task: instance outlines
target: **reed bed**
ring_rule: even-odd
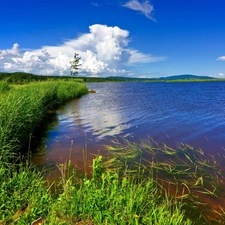
[[[9,152],[8,149],[12,154],[19,151],[22,148],[28,144],[31,138],[33,133],[43,122],[46,118],[48,111],[54,109],[58,105],[87,93],[88,90],[85,84],[80,83],[76,83],[72,81],[57,81],[51,82],[42,82],[32,83],[28,85],[24,85],[15,87],[3,94],[0,99],[0,155],[4,156],[4,152]],[[3,82],[1,86],[6,86]]]

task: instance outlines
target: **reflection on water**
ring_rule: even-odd
[[[57,111],[57,115],[54,121],[50,123],[50,127],[42,147],[38,153],[34,154],[32,159],[35,164],[48,165],[66,162],[70,156],[71,161],[79,167],[83,169],[83,163],[86,158],[89,164],[96,153],[106,154],[105,144],[110,144],[110,140],[113,138],[119,139],[124,138],[138,142],[142,139],[146,139],[150,137],[160,145],[164,143],[175,149],[179,142],[186,143],[196,148],[200,148],[214,157],[222,167],[222,172],[225,172],[225,93],[224,82],[209,82],[207,83],[92,83],[88,84],[89,89],[95,89],[97,93],[86,95],[79,99],[74,100],[68,103]],[[211,200],[209,196],[206,201],[215,209],[224,205],[224,198]],[[50,179],[60,176],[55,169]]]
[[[149,136],[159,143],[165,143],[172,147],[176,147],[177,143],[181,142],[189,144],[197,148],[201,148],[205,151],[214,154],[218,153],[223,154],[223,147],[225,147],[225,90],[223,82],[193,83],[132,83],[91,83],[87,85],[91,89],[95,89],[97,93],[86,95],[79,99],[74,100],[70,102],[57,111],[57,118],[50,128],[41,154],[34,155],[33,161],[38,164],[65,162],[68,158],[70,150],[72,148],[72,161],[76,163],[81,164],[83,160],[82,150],[88,150],[89,155],[96,154],[100,151],[104,153],[104,144],[108,144],[111,137],[121,137],[132,138],[137,141],[141,138],[144,139]]]

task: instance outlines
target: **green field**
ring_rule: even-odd
[[[177,151],[166,146],[153,147],[151,143],[143,142],[139,145],[127,141],[124,145],[116,142],[108,146],[109,154],[105,159],[97,155],[92,164],[92,177],[78,176],[76,167],[70,163],[69,155],[67,163],[56,165],[61,175],[59,182],[53,184],[45,180],[43,175],[45,171],[37,168],[29,163],[29,156],[32,152],[30,145],[33,133],[37,131],[46,119],[48,112],[70,100],[88,93],[86,85],[73,79],[63,80],[31,81],[22,85],[11,85],[4,79],[0,83],[0,180],[1,184],[0,191],[0,224],[30,224],[36,220],[41,224],[66,224],[70,225],[75,224],[152,224],[156,225],[223,224],[224,218],[223,211],[214,211],[201,200],[200,196],[209,196],[213,198],[221,198],[221,184],[219,180],[223,179],[218,166],[214,159],[209,159],[200,151],[196,151],[191,146],[181,145]],[[143,161],[142,156],[143,150],[152,157],[152,161]],[[21,159],[21,153],[27,153],[25,159]],[[86,153],[84,148],[84,164]],[[160,159],[162,155],[167,156]]]

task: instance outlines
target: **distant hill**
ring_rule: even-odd
[[[182,82],[213,81],[225,81],[225,79],[214,78],[209,76],[202,76],[186,74],[182,75],[176,75],[164,77],[156,78],[149,78],[127,77],[118,76],[100,77],[84,77],[80,76],[76,77],[66,76],[53,76],[37,75],[29,73],[22,72],[8,73],[4,72],[0,72],[0,81],[3,80],[7,81],[8,83],[21,84],[27,83],[35,81],[41,81],[50,79],[52,80],[65,79],[63,80],[72,79],[70,78],[76,79],[80,81],[91,82]]]
[[[186,79],[184,80],[191,79],[189,80],[195,79],[199,79],[197,80],[202,79],[215,79],[215,78],[208,76],[201,76],[195,75],[186,74],[182,75],[176,75],[165,77],[161,77],[157,79],[162,80],[182,80]]]
[[[186,81],[191,80],[189,81],[198,80],[215,80],[215,78],[208,76],[201,76],[195,75],[185,74],[183,75],[176,75],[164,77],[156,78],[145,78],[125,77],[115,76],[117,77],[109,76],[111,77],[102,78],[107,81],[126,81],[153,81],[157,82],[170,81],[182,81],[182,80]],[[97,78],[97,79],[101,79],[101,78]]]

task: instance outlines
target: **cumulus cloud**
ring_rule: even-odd
[[[217,58],[217,60],[221,60],[225,61],[225,56],[221,56]]]
[[[28,51],[22,51],[17,43],[10,49],[0,50],[0,70],[7,71],[23,71],[37,74],[54,75],[69,75],[70,62],[73,58],[75,52],[78,53],[81,58],[80,74],[85,75],[105,75],[121,73],[126,74],[126,66],[133,66],[142,63],[149,63],[164,60],[164,57],[155,57],[150,54],[145,54],[137,50],[128,47],[129,42],[128,35],[129,37],[129,32],[116,26],[112,27],[104,25],[96,24],[89,27],[90,32],[79,36],[78,38],[68,40],[57,46],[43,46],[42,48]]]
[[[123,6],[133,10],[138,11],[145,15],[145,16],[153,21],[155,21],[154,17],[151,15],[154,9],[153,5],[149,3],[149,1],[147,0],[141,3],[137,0],[131,0],[129,1],[123,5]]]

